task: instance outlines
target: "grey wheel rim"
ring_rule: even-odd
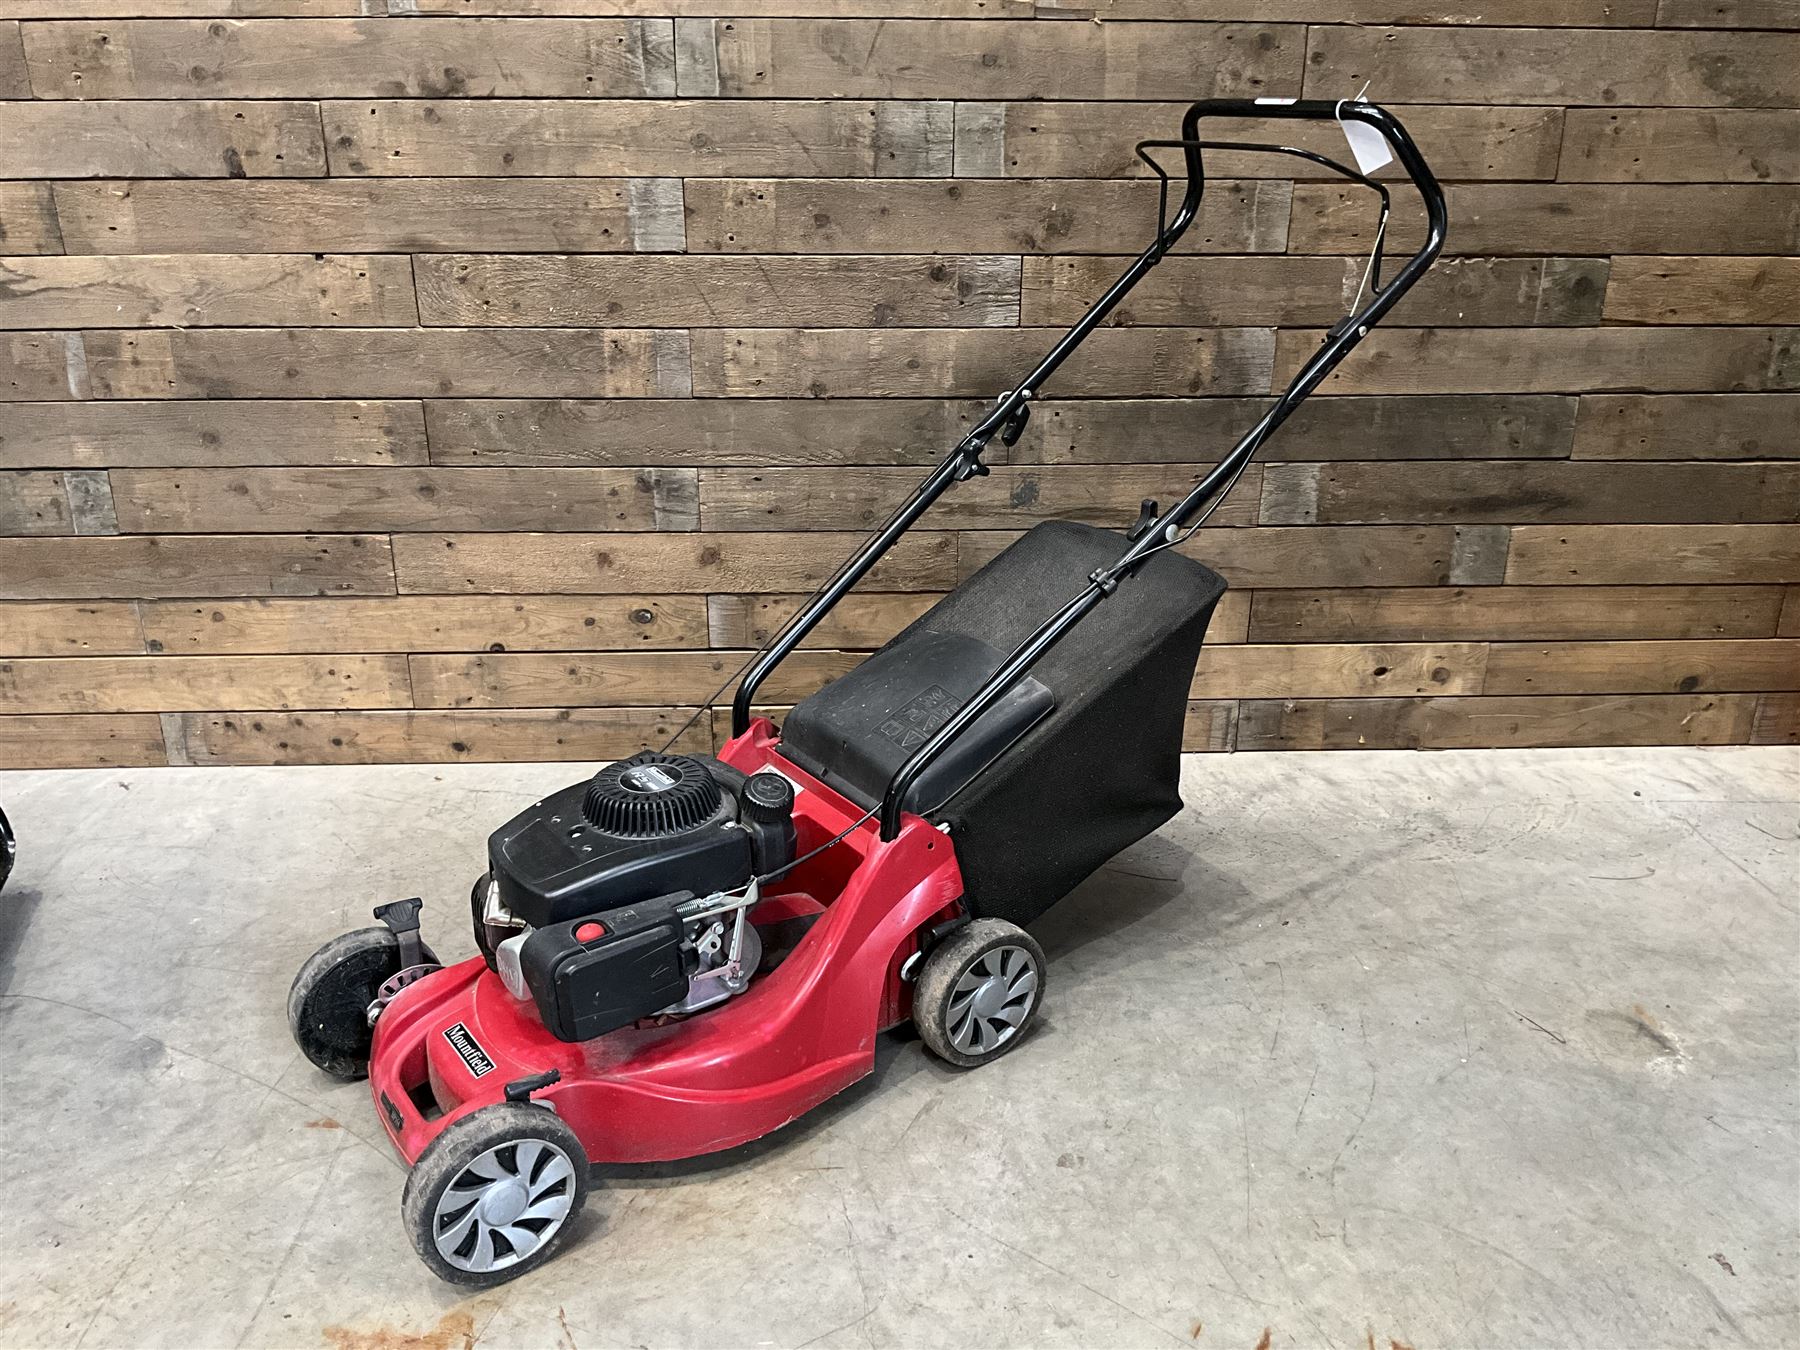
[[[946,1013],[951,1045],[964,1055],[992,1054],[1015,1036],[1032,1007],[1039,983],[1035,961],[1024,947],[1005,944],[983,953],[964,971],[953,988]]]
[[[574,1167],[566,1152],[550,1141],[526,1138],[491,1147],[459,1172],[440,1196],[433,1217],[433,1239],[439,1255],[454,1268],[473,1273],[487,1273],[513,1266],[532,1257],[554,1237],[568,1217],[575,1193]]]

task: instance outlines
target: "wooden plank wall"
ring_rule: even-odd
[[[1397,108],[1447,182],[1453,222],[1446,259],[1278,440],[1191,549],[1233,582],[1193,687],[1193,748],[1448,747],[1793,741],[1800,709],[1800,4],[1793,0],[1224,0],[0,0],[0,766],[605,758],[657,741],[675,729],[1148,236],[1156,198],[1130,147],[1172,133],[1190,97],[1370,95]],[[1373,222],[1365,195],[1246,154],[1220,154],[1197,228],[1052,386],[1026,439],[946,502],[765,692],[775,707],[834,677],[1037,519],[1129,523],[1141,497],[1178,492],[1301,362],[1358,287]],[[1419,213],[1402,203],[1392,242],[1417,239]],[[1342,152],[1330,127],[1293,132],[1303,144]],[[686,743],[708,745],[720,726],[703,716]]]

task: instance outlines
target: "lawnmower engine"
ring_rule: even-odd
[[[744,991],[761,961],[761,943],[747,916],[756,899],[752,878],[784,868],[795,857],[794,785],[772,771],[747,776],[715,759],[647,752],[608,766],[590,779],[551,794],[491,834],[488,873],[477,882],[472,898],[476,937],[484,955],[514,997],[534,1003],[546,1027],[562,1041],[585,1041],[648,1017],[697,1012]]]

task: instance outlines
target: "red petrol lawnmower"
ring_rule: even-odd
[[[422,1260],[448,1282],[483,1287],[514,1277],[555,1253],[585,1201],[589,1162],[661,1162],[731,1148],[780,1128],[872,1071],[877,1033],[911,1018],[930,1051],[960,1068],[983,1064],[1019,1044],[1044,996],[1045,955],[1024,926],[1110,857],[1179,811],[1179,759],[1189,686],[1222,578],[1174,550],[1203,522],[1264,442],[1430,265],[1445,239],[1444,197],[1409,136],[1389,111],[1363,102],[1210,100],[1187,109],[1180,140],[1141,142],[1137,151],[1162,181],[1158,236],[1112,287],[739,674],[731,739],[715,757],[643,752],[540,800],[494,832],[471,898],[479,956],[445,969],[420,941],[418,899],[376,909],[381,925],[340,936],[304,964],[289,995],[290,1028],[309,1061],[343,1079],[368,1074],[380,1121],[411,1170],[403,1217]],[[1260,421],[1168,512],[1149,502],[1128,534],[1063,521],[1037,525],[857,668],[795,706],[782,729],[751,711],[757,687],[949,486],[988,471],[980,455],[993,438],[1016,442],[1041,384],[1189,228],[1202,195],[1204,149],[1259,150],[1303,158],[1375,191],[1381,212],[1363,293]],[[1332,120],[1387,140],[1424,200],[1427,239],[1384,286],[1379,272],[1389,193],[1366,174],[1304,149],[1199,140],[1201,117]],[[1148,150],[1180,149],[1188,181],[1171,218],[1168,177]]]

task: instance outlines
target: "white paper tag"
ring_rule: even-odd
[[[1290,105],[1298,101],[1294,97],[1257,97],[1254,102],[1260,105]]]
[[[1340,104],[1339,124],[1360,170],[1365,176],[1370,175],[1393,160],[1393,152],[1384,135],[1376,128],[1367,123],[1356,120],[1345,120],[1341,114],[1342,104]]]

